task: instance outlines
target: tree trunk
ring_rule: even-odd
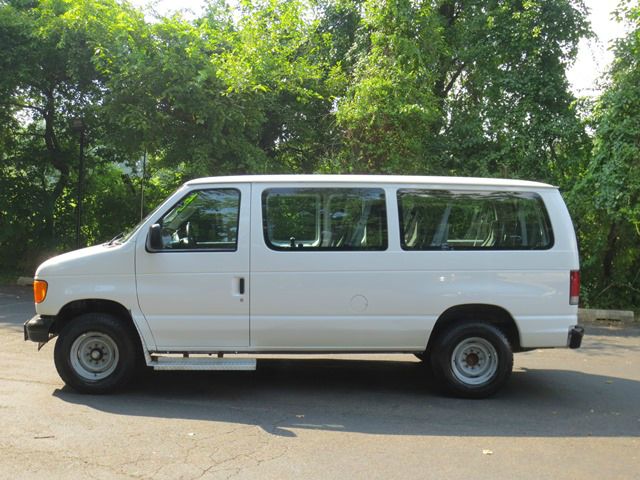
[[[618,223],[614,220],[609,230],[603,261],[603,284],[609,284],[613,273],[613,264],[616,253],[616,246],[618,238]]]
[[[69,166],[65,161],[56,135],[54,126],[55,114],[55,103],[53,87],[46,92],[46,106],[44,110],[45,132],[44,136],[48,155],[51,164],[60,174],[53,190],[49,193],[47,205],[44,206],[43,216],[44,230],[44,242],[47,247],[51,247],[55,246],[55,227],[54,218],[55,206],[69,180]]]

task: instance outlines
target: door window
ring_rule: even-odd
[[[196,250],[233,251],[237,250],[237,242],[240,199],[240,192],[235,189],[205,189],[191,192],[184,197],[167,213],[158,222],[161,226],[163,245],[163,250],[173,251]]]

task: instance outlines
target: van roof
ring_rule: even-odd
[[[466,177],[426,176],[380,175],[347,175],[306,174],[302,175],[254,175],[207,177],[196,179],[186,182],[186,185],[196,185],[218,183],[327,183],[405,184],[454,185],[459,186],[493,186],[519,188],[558,188],[548,184],[530,181],[492,178]]]

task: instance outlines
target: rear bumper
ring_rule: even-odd
[[[584,336],[584,328],[580,326],[572,326],[570,329],[568,334],[567,345],[569,348],[574,349],[580,348],[583,336]]]
[[[41,343],[46,343],[51,337],[50,330],[55,320],[56,316],[46,316],[36,315],[24,323],[24,340]]]

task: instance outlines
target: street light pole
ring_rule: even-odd
[[[76,132],[80,134],[79,168],[78,173],[77,195],[76,218],[76,248],[81,248],[81,231],[82,213],[83,197],[84,175],[84,154],[85,132],[85,125],[82,118],[75,118],[72,123],[72,129]]]

